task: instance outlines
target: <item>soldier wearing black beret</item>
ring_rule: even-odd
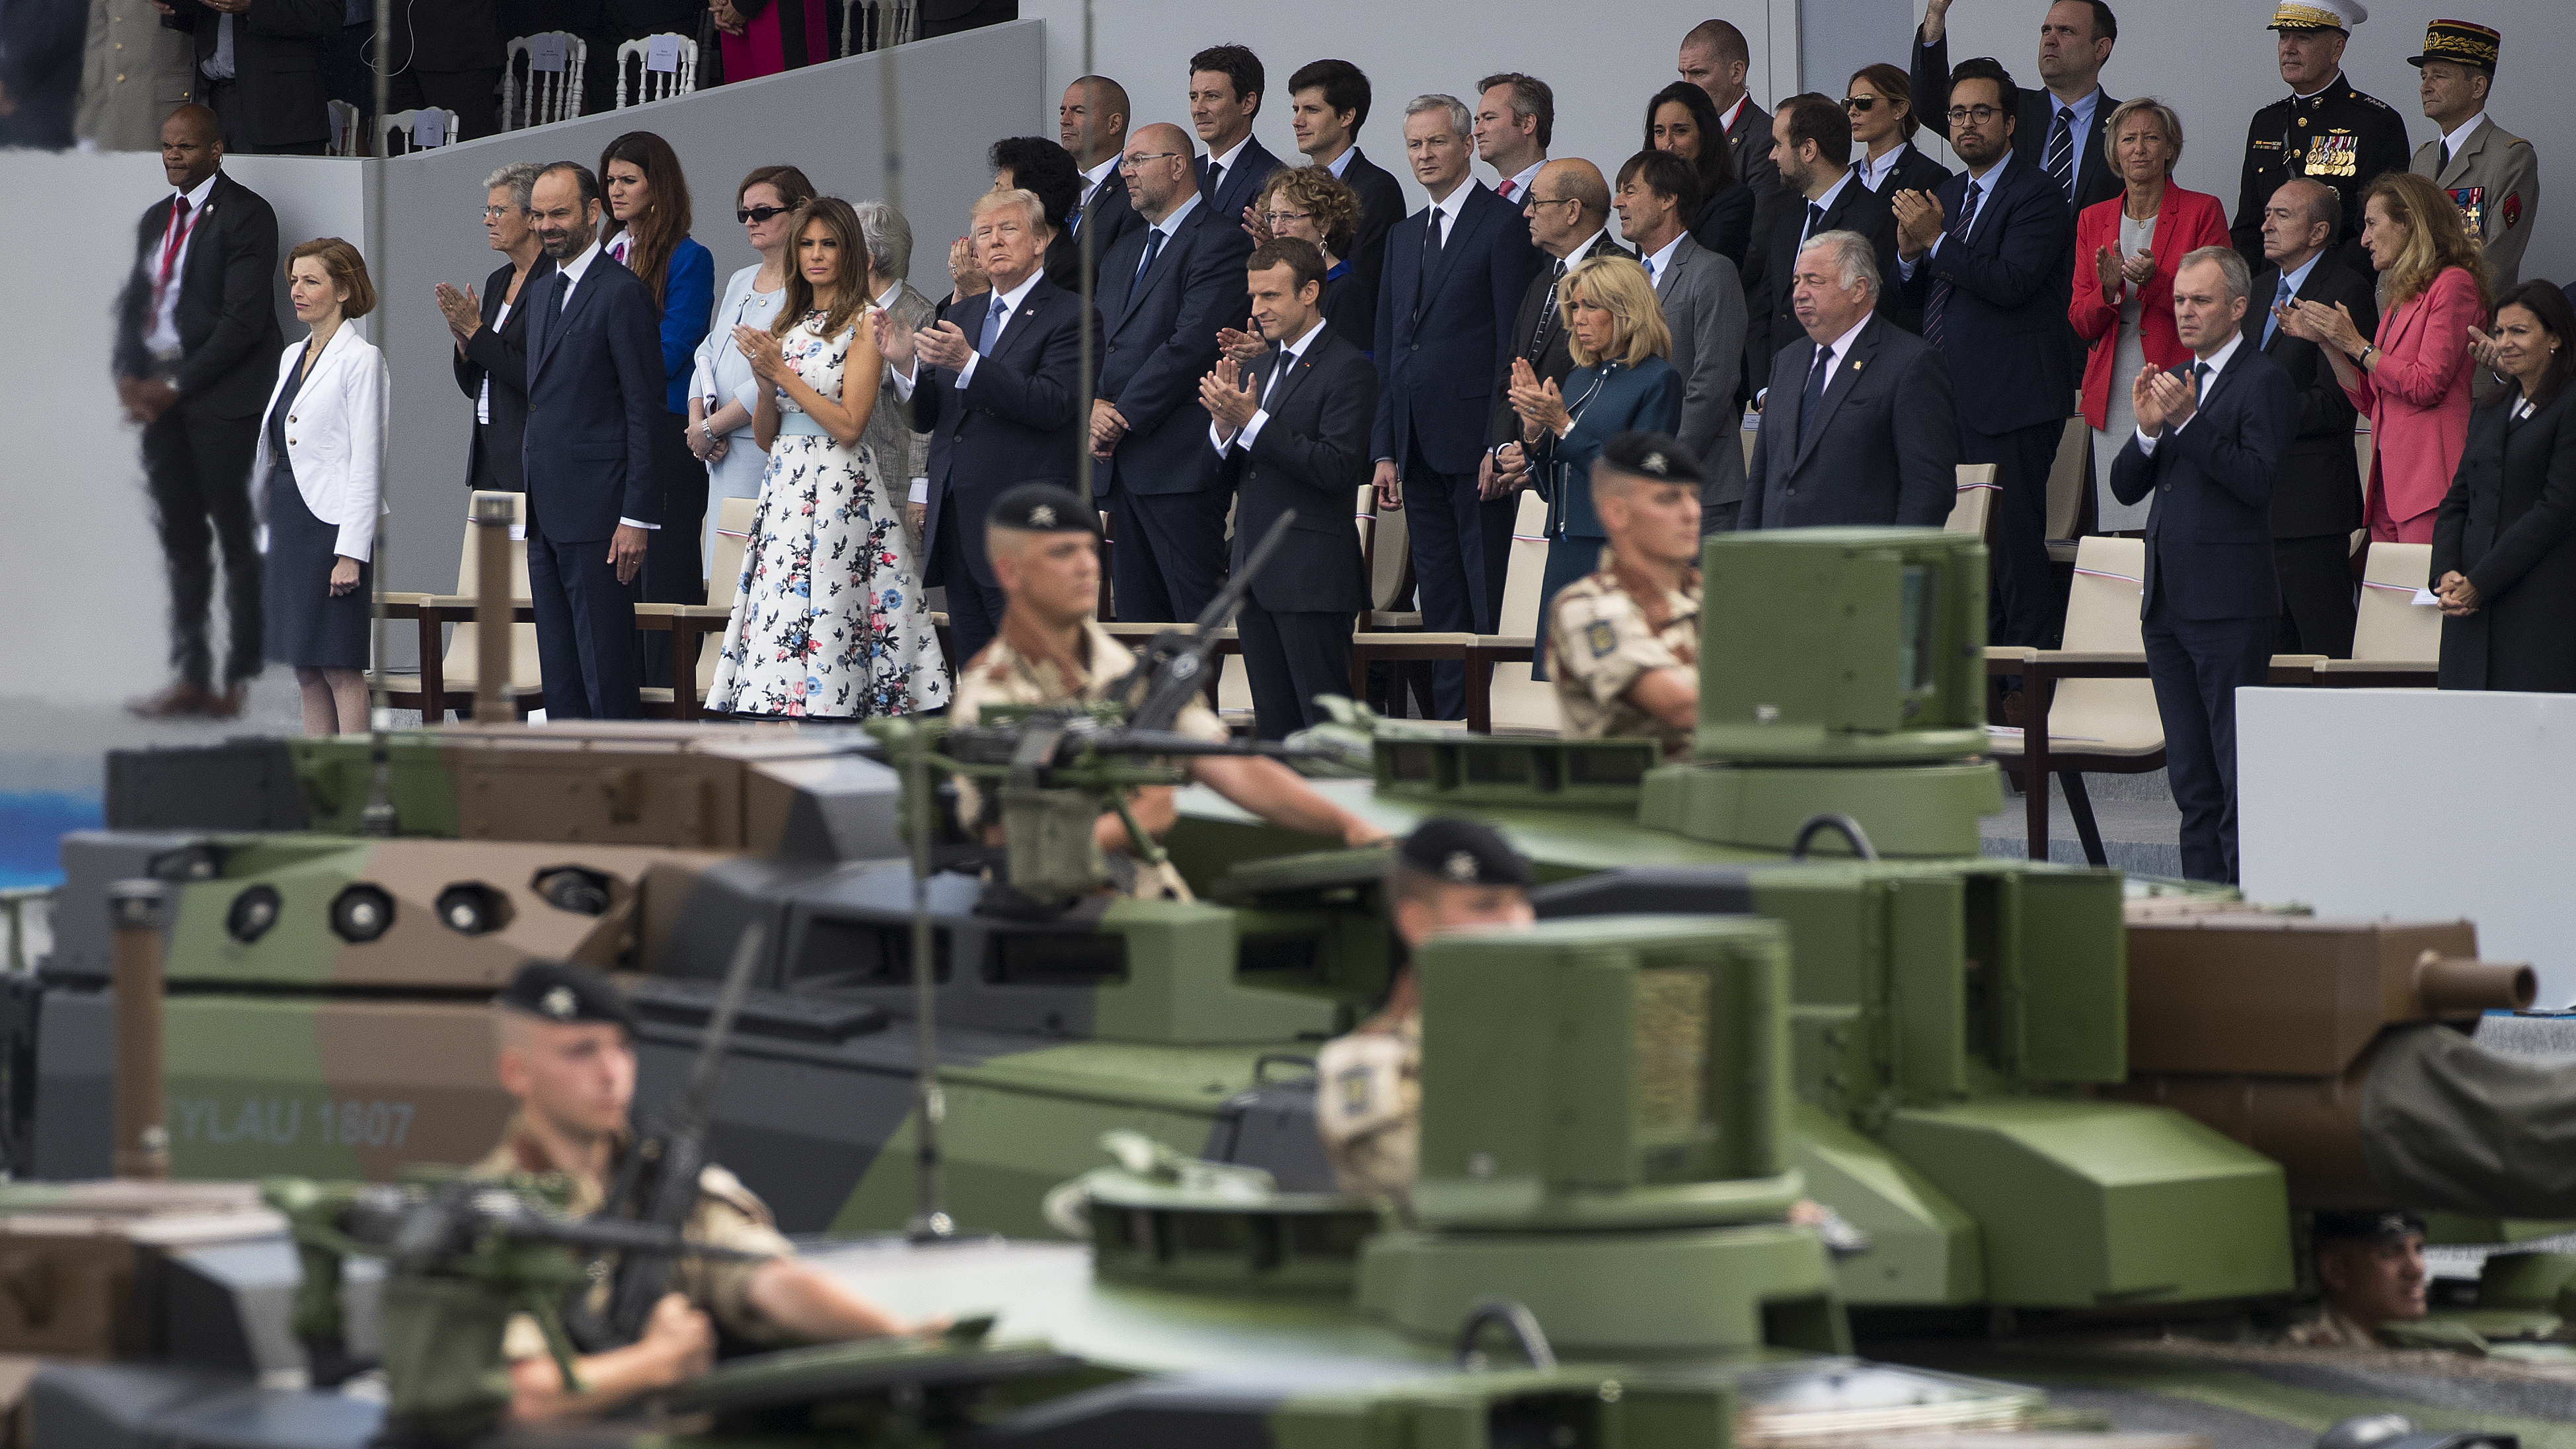
[[[1411,1192],[1418,1155],[1420,1008],[1415,979],[1408,963],[1399,967],[1383,1008],[1357,1031],[1327,1043],[1318,1056],[1318,1129],[1341,1190],[1356,1195],[1405,1198]],[[1407,953],[1435,935],[1474,929],[1524,930],[1536,919],[1526,892],[1537,882],[1529,863],[1489,825],[1459,818],[1435,818],[1422,824],[1399,846],[1388,867],[1386,893],[1395,933]]]
[[[2381,1333],[2387,1325],[2418,1322],[2426,1317],[2425,1220],[2412,1212],[2392,1210],[2318,1211],[2312,1227],[2315,1272],[2324,1296],[2315,1314],[2284,1331],[2283,1343],[2309,1347],[2372,1348],[2388,1346]]]
[[[2339,262],[2366,278],[2375,271],[2357,241],[2363,217],[2362,190],[2380,175],[2409,168],[2409,143],[2404,116],[2384,102],[2355,89],[2340,63],[2353,28],[2367,21],[2369,10],[2363,0],[2279,0],[2267,27],[2275,32],[2279,73],[2293,94],[2256,112],[2249,125],[2231,241],[2258,273],[2265,265],[2260,227],[2271,196],[2284,182],[2302,176],[2336,188],[2344,204]]]
[[[1669,434],[1642,431],[1617,434],[1606,443],[1590,477],[1594,508],[1610,541],[1601,568],[1561,589],[1541,617],[1545,667],[1555,686],[1567,739],[1640,736],[1657,739],[1668,758],[1687,754],[1699,707],[1696,662],[1700,608],[1700,471],[1686,448]]]
[[[833,1341],[906,1333],[907,1325],[798,1258],[761,1201],[727,1170],[709,1164],[700,1175],[700,1202],[682,1227],[689,1239],[767,1256],[757,1261],[677,1261],[671,1286],[636,1343],[576,1359],[582,1392],[569,1393],[533,1319],[516,1316],[505,1333],[514,1419],[570,1419],[608,1412],[643,1394],[705,1373],[715,1348],[715,1324],[748,1341]],[[635,1084],[635,1013],[621,992],[596,970],[564,961],[527,963],[496,999],[496,1075],[519,1106],[496,1149],[471,1170],[481,1176],[558,1173],[572,1183],[568,1213],[579,1218],[599,1213],[635,1139],[627,1118]],[[594,1288],[593,1311],[605,1309],[607,1283]]]

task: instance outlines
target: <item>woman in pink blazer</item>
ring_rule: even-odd
[[[2134,429],[2130,385],[2148,362],[2166,370],[2184,365],[2190,355],[2179,339],[2173,313],[2172,286],[2181,258],[2199,247],[2228,244],[2226,216],[2218,198],[2172,185],[2170,177],[2183,145],[2178,114],[2155,98],[2137,98],[2116,106],[2105,126],[2105,149],[2112,166],[2126,181],[2125,194],[2096,204],[2079,213],[2069,319],[2077,334],[2092,345],[2083,380],[2082,412],[2093,429],[2097,480],[2097,532],[2143,529],[2148,504],[2122,505],[2109,493],[2110,466]]]
[[[2383,277],[2383,311],[2374,342],[2363,341],[2347,310],[2293,302],[2279,311],[2284,328],[2319,345],[2348,396],[2372,421],[2373,456],[2366,512],[2373,541],[2431,543],[2438,513],[2466,446],[2472,403],[2470,331],[2486,327],[2490,310],[2481,245],[2467,235],[2455,203],[2429,180],[2407,173],[2390,173],[2365,188],[2362,242]]]

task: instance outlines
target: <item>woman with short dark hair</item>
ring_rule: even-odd
[[[2535,280],[2509,290],[2497,308],[2492,351],[2510,382],[2502,395],[2475,410],[2453,484],[2441,504],[2433,531],[2431,580],[2443,614],[2439,688],[2576,693],[2576,407],[2569,384],[2576,375],[2576,312],[2558,286]]]

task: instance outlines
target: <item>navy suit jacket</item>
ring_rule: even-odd
[[[559,314],[549,305],[557,275],[535,282],[527,338],[527,414],[522,459],[530,506],[544,537],[561,543],[609,539],[623,517],[642,523],[660,523],[664,499],[653,468],[653,433],[669,426],[658,309],[644,283],[602,251],[586,268]]]
[[[1432,470],[1453,475],[1475,473],[1511,358],[1509,325],[1545,256],[1534,246],[1518,209],[1472,180],[1427,286],[1419,262],[1430,212],[1427,207],[1390,228],[1378,309],[1374,358],[1382,381],[1371,456],[1404,466],[1417,447]]]
[[[1362,558],[1350,511],[1358,489],[1369,482],[1368,436],[1376,404],[1376,376],[1368,358],[1327,326],[1266,398],[1268,418],[1250,450],[1233,448],[1224,460],[1223,474],[1240,489],[1230,564],[1239,569],[1250,546],[1262,539],[1282,511],[1293,509],[1297,515],[1281,547],[1251,584],[1253,601],[1270,612],[1356,612],[1370,605]],[[1199,446],[1208,449],[1206,414],[1200,410]],[[1254,385],[1267,385],[1266,361]]]
[[[1109,463],[1112,482],[1134,495],[1194,492],[1218,486],[1207,441],[1207,415],[1198,403],[1199,381],[1216,365],[1218,329],[1240,324],[1248,310],[1245,263],[1253,247],[1248,234],[1201,201],[1181,219],[1141,280],[1136,275],[1153,228],[1148,223],[1122,237],[1104,256],[1094,297],[1102,312],[1104,345],[1098,373],[1097,396],[1113,404],[1129,424]]]
[[[2287,372],[2255,348],[2259,335],[2242,341],[2224,368],[2209,379],[2193,415],[2178,433],[2168,425],[2151,458],[2141,450],[2134,432],[2113,464],[2112,493],[2125,505],[2153,496],[2148,522],[2142,617],[2161,606],[2182,620],[2272,618],[2280,608],[2269,512],[2274,477],[2298,435],[2299,396]]]
[[[505,323],[495,324],[515,266],[506,261],[489,276],[479,305],[482,325],[451,362],[456,380],[470,403],[480,396],[486,378],[490,379],[490,424],[473,424],[482,441],[469,451],[468,487],[475,490],[525,491],[523,456],[527,417],[528,321],[535,299],[541,297],[555,270],[554,260],[540,255],[522,284],[521,295]],[[484,453],[491,453],[488,470]]]
[[[1346,260],[1352,264],[1357,283],[1374,300],[1382,277],[1385,241],[1390,229],[1406,215],[1406,197],[1398,177],[1372,162],[1360,147],[1354,146],[1340,179],[1358,196],[1361,207],[1359,225]],[[1365,351],[1371,342],[1363,338],[1354,343]]]
[[[981,358],[966,389],[958,390],[954,373],[924,364],[918,370],[912,400],[912,427],[930,435],[925,552],[929,558],[927,583],[946,583],[935,541],[946,525],[968,528],[961,551],[977,584],[997,587],[983,544],[983,521],[999,494],[1022,482],[1045,481],[1073,487],[1077,447],[1087,447],[1087,405],[1079,390],[1080,299],[1040,276],[1011,315],[990,354]],[[956,299],[945,314],[974,342],[990,309],[989,292]]]
[[[2063,194],[2045,173],[2016,154],[1987,174],[1991,192],[1982,199],[1965,245],[1946,239],[1917,262],[1903,289],[1907,301],[1923,308],[1926,336],[1937,327],[1928,307],[1936,278],[1952,283],[1940,327],[1944,356],[1953,377],[1976,377],[1980,385],[1957,396],[1958,415],[1962,426],[1990,437],[2047,422],[2062,422],[2074,409],[2073,356],[2068,345],[2069,266],[2074,224]],[[1964,171],[1941,186],[1937,195],[1947,219],[1958,218],[1970,179]]]
[[[1098,269],[1110,249],[1124,236],[1146,225],[1129,196],[1124,176],[1113,170],[1095,190],[1088,203],[1076,209],[1068,235],[1078,258],[1087,231],[1095,280],[1096,299]]]
[[[1870,317],[1826,385],[1816,421],[1800,442],[1805,383],[1817,345],[1803,334],[1777,354],[1768,375],[1769,392],[1749,468],[1738,527],[1745,531],[1805,526],[1941,526],[1955,502],[1959,448],[1949,371],[1937,351],[1881,314]]]
[[[1244,210],[1251,205],[1270,176],[1284,164],[1255,138],[1248,138],[1212,195],[1206,183],[1210,157],[1202,154],[1194,163],[1194,176],[1198,183],[1203,205],[1211,206],[1219,216],[1229,218],[1239,230]]]

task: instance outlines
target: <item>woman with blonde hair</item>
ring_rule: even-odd
[[[267,550],[261,588],[266,658],[293,668],[301,693],[305,733],[317,736],[364,731],[369,719],[364,675],[370,652],[371,550],[382,501],[381,463],[388,385],[383,355],[347,324],[373,310],[377,298],[361,254],[346,240],[324,236],[294,247],[285,266],[294,313],[311,331],[283,352],[250,476],[264,485]]]
[[[757,496],[768,462],[753,440],[752,417],[762,383],[751,372],[747,358],[733,342],[733,328],[746,325],[764,331],[775,321],[787,288],[792,232],[799,211],[817,192],[798,167],[766,164],[749,172],[737,188],[736,217],[759,260],[736,271],[728,281],[709,328],[695,347],[688,389],[686,438],[691,453],[706,466],[709,499],[702,537],[703,558],[712,559],[722,499]]]
[[[903,480],[886,480],[864,436],[877,402],[883,363],[869,326],[869,254],[860,222],[849,203],[827,196],[801,207],[792,226],[792,261],[778,315],[768,328],[736,326],[732,337],[761,384],[753,416],[754,439],[769,459],[707,708],[712,712],[759,718],[863,718],[944,707],[950,687],[901,521]]]
[[[2291,334],[2318,344],[2353,405],[2371,418],[2372,457],[2366,514],[2373,541],[2433,543],[2438,513],[2464,453],[2473,405],[2470,330],[2484,328],[2491,310],[2481,245],[2467,234],[2451,197],[2421,176],[2400,172],[2381,176],[2364,188],[2362,243],[2381,275],[2383,308],[2375,339],[2365,342],[2346,308],[2293,301],[2275,311]]]
[[[1524,458],[1549,500],[1548,551],[1539,609],[1538,633],[1546,635],[1549,604],[1562,586],[1595,571],[1608,537],[1592,507],[1589,483],[1591,466],[1610,437],[1628,431],[1676,432],[1686,384],[1667,360],[1672,337],[1643,266],[1625,256],[1588,258],[1569,269],[1559,290],[1558,323],[1568,336],[1575,367],[1562,385],[1540,380],[1526,358],[1514,358],[1508,396],[1523,425],[1519,457],[1508,444],[1497,471],[1520,471]]]

